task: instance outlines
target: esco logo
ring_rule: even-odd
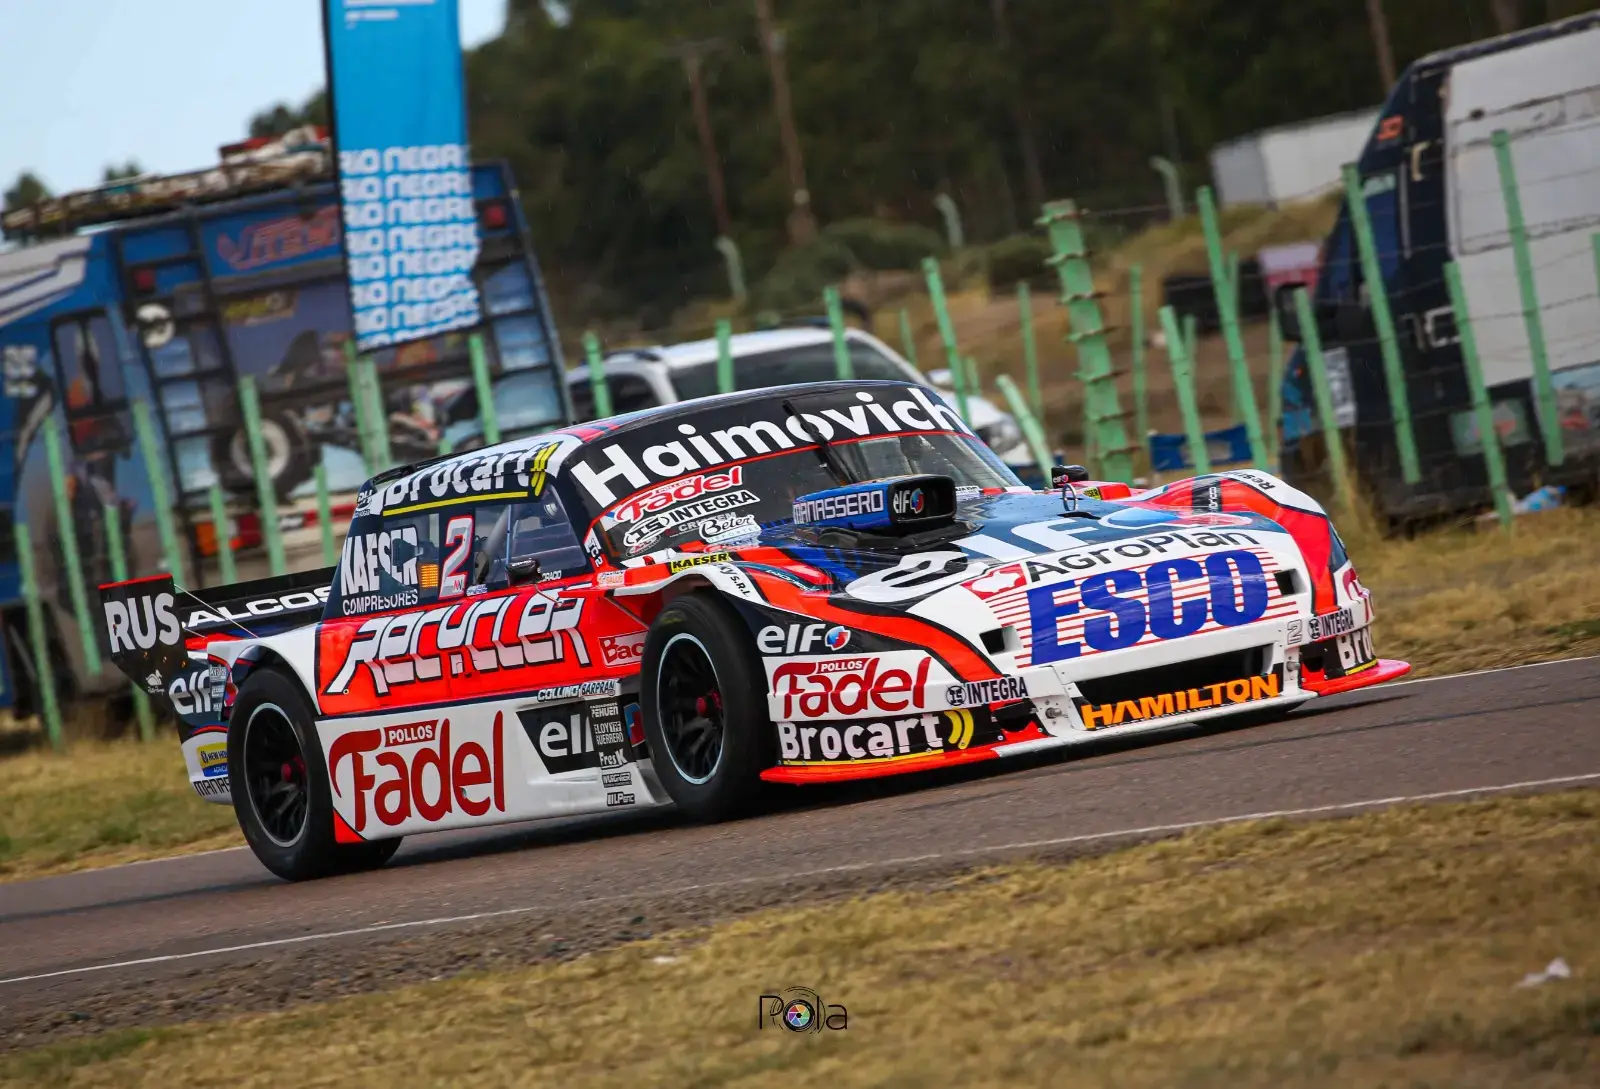
[[[1195,634],[1211,620],[1230,628],[1260,620],[1269,606],[1269,591],[1264,567],[1253,553],[1236,550],[1208,555],[1203,562],[1188,558],[1167,559],[1150,565],[1144,572],[1117,569],[1078,580],[1035,587],[1027,592],[1032,635],[1032,660],[1035,665],[1078,657],[1086,644],[1091,651],[1112,651],[1134,646],[1148,633],[1163,641]],[[1083,642],[1058,640],[1057,621],[1082,613],[1094,613],[1083,622]],[[1206,593],[1179,599],[1181,584],[1206,579]],[[1056,596],[1076,587],[1076,598],[1058,602]]]

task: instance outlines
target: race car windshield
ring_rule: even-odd
[[[599,523],[615,555],[628,558],[700,541],[712,546],[752,536],[762,527],[790,521],[797,497],[839,486],[836,477],[812,446],[685,476],[633,494],[611,508]],[[912,474],[937,474],[951,477],[958,487],[1003,488],[1020,486],[1020,482],[993,452],[976,439],[953,432],[919,432],[830,442],[829,453],[855,482]]]

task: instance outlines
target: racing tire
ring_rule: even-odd
[[[679,809],[695,820],[715,822],[752,810],[762,794],[761,772],[776,763],[776,732],[766,706],[767,682],[747,629],[728,606],[710,594],[695,592],[673,600],[655,617],[646,637],[640,677],[644,727],[656,776]]]
[[[276,669],[262,667],[248,676],[231,711],[228,741],[228,762],[232,799],[237,821],[253,853],[270,872],[286,880],[300,881],[381,867],[398,850],[401,838],[351,844],[336,842],[331,787],[322,750],[316,738],[312,708],[297,680]]]

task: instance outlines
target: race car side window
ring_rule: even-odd
[[[477,578],[491,588],[504,584],[527,581],[531,578],[551,579],[586,569],[589,561],[558,495],[552,490],[535,499],[496,507],[497,516],[478,557]]]

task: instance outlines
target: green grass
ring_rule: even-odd
[[[165,736],[151,742],[75,742],[63,755],[40,750],[0,759],[0,882],[59,872],[242,843],[231,808],[201,802],[188,784],[181,754],[173,737]]]
[[[1579,792],[1448,806],[1401,808],[1344,820],[1302,824],[1277,821],[1218,828],[1072,863],[999,866],[970,874],[937,891],[881,893],[840,902],[803,903],[703,929],[672,933],[569,962],[447,980],[260,1015],[176,1027],[23,1051],[0,1059],[0,1080],[23,1085],[398,1085],[773,1086],[1075,1085],[1096,1086],[1593,1086],[1600,1043],[1600,794]],[[758,995],[799,984],[848,1009],[849,1029],[805,1037],[757,1026]],[[1530,989],[1515,985],[1559,955],[1572,965],[1573,977]]]

